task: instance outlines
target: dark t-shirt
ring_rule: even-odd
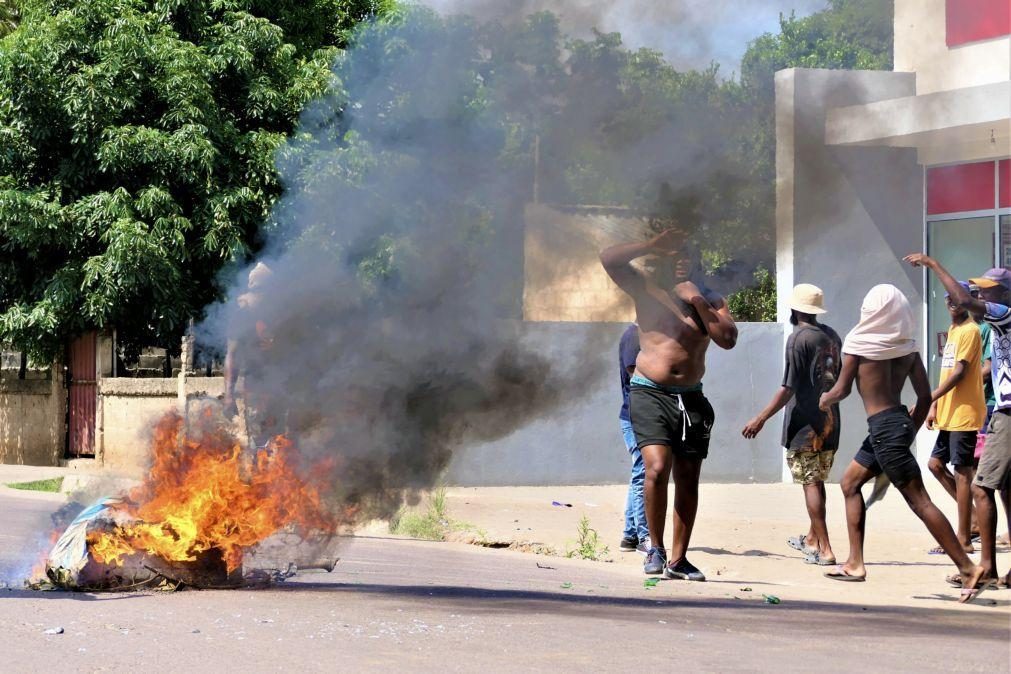
[[[630,421],[629,406],[629,397],[630,375],[627,370],[628,366],[634,368],[640,348],[638,329],[636,325],[630,325],[621,337],[619,348],[620,379],[622,388],[623,402],[619,418],[626,421]]]
[[[803,323],[795,327],[787,343],[783,386],[791,388],[794,395],[787,407],[783,435],[783,447],[803,451],[836,450],[839,444],[840,430],[839,405],[833,407],[830,415],[819,410],[819,401],[822,394],[834,386],[840,373],[842,341],[835,331],[824,325],[815,326]]]

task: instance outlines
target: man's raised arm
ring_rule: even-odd
[[[616,245],[603,250],[600,254],[601,263],[608,274],[617,285],[634,298],[642,294],[647,286],[643,275],[630,264],[632,260],[648,255],[667,255],[685,242],[685,234],[677,230],[669,229],[647,241]]]
[[[933,271],[955,304],[977,315],[986,314],[986,306],[984,302],[972,297],[969,293],[937,260],[925,254],[918,253],[907,255],[903,260],[915,267],[923,267]]]

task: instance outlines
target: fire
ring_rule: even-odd
[[[155,426],[152,449],[153,463],[144,482],[133,490],[120,509],[127,522],[110,530],[89,532],[88,546],[96,561],[120,566],[126,556],[141,552],[172,562],[192,562],[205,551],[219,549],[230,573],[242,565],[243,551],[284,528],[293,527],[303,532],[335,533],[339,522],[325,508],[318,487],[299,473],[297,447],[282,435],[252,456],[230,432],[213,423],[209,410],[204,416],[197,435],[186,434],[183,419],[177,414],[168,414]]]

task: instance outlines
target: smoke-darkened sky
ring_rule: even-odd
[[[660,50],[679,69],[703,67],[714,61],[719,63],[724,74],[739,72],[741,59],[749,42],[763,33],[777,31],[780,13],[789,15],[792,10],[801,17],[827,7],[827,0],[416,0],[443,12],[473,14],[481,18],[518,16],[517,5],[521,5],[523,13],[550,10],[561,16],[564,28],[575,36],[589,35],[592,28],[622,34],[625,44],[631,48],[647,47]]]

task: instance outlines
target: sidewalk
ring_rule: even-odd
[[[133,485],[136,481],[116,475],[88,463],[80,463],[69,466],[50,467],[46,466],[31,466],[0,464],[0,491],[8,495],[18,495],[35,498],[50,498],[63,499],[65,494],[81,491],[85,494],[111,492],[126,489]],[[9,489],[8,484],[50,479],[64,477],[60,494]]]
[[[786,538],[807,532],[807,520],[800,487],[790,484],[758,485],[705,484],[701,487],[700,510],[688,558],[708,575],[708,584],[673,581],[660,584],[660,591],[681,596],[748,597],[764,593],[788,600],[837,601],[860,604],[952,608],[959,593],[942,580],[956,569],[946,556],[926,554],[936,544],[894,488],[868,511],[865,555],[869,571],[866,583],[843,583],[822,577],[826,568],[805,564],[800,553],[786,546]],[[480,532],[457,535],[462,540],[484,538],[492,546],[528,550],[549,547],[561,554],[576,547],[577,525],[584,514],[609,550],[605,559],[641,577],[642,557],[635,553],[619,552],[626,486],[513,488],[450,488],[447,493],[447,511],[452,522],[469,524]],[[848,545],[842,499],[837,485],[829,485],[828,524],[838,562],[847,558]],[[977,603],[983,610],[1011,612],[1011,591],[985,592]],[[928,475],[927,486],[933,500],[952,521],[955,515],[955,503]],[[1011,553],[998,552],[999,573],[1006,573],[1011,563]],[[1002,512],[998,524],[998,534],[1008,532]],[[672,528],[668,520],[664,543],[671,545]],[[572,504],[572,508],[552,506],[552,501]]]

